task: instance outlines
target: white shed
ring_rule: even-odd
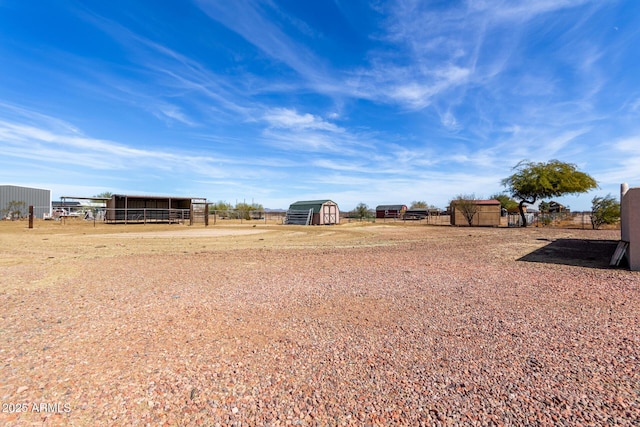
[[[299,201],[290,205],[285,222],[287,224],[312,225],[331,225],[339,223],[339,209],[337,204],[330,200],[314,200],[312,201]]]

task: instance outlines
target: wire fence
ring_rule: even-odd
[[[191,209],[104,209],[104,218],[106,222],[133,223],[166,222],[164,223],[183,223],[188,221],[190,225],[197,224],[214,225],[218,223],[239,223],[252,222],[275,223],[282,223],[287,212],[276,212],[260,210],[242,210],[236,209],[214,210],[208,210],[200,208],[195,206]]]
[[[584,212],[543,213],[542,212],[534,213],[526,213],[527,222],[529,226],[538,227],[573,229],[593,229],[591,212],[587,211]],[[517,227],[522,226],[522,221],[519,214],[509,214],[508,219],[508,225],[511,227]],[[620,223],[607,225],[607,228],[620,229]]]
[[[29,215],[29,208],[30,206],[25,203],[21,203],[11,207],[8,206],[4,209],[0,209],[0,220],[24,220],[28,219]],[[50,213],[51,207],[47,205],[43,206],[33,205],[34,213],[35,217],[39,218],[43,218]]]
[[[568,229],[589,229],[593,228],[591,218],[591,212],[567,212],[563,213],[536,213],[532,225],[539,227],[570,228]]]
[[[216,225],[218,222],[225,223],[232,223],[237,222],[241,223],[248,222],[257,222],[282,224],[286,215],[285,211],[246,210],[233,209],[227,209],[223,210],[209,210],[209,221]]]
[[[209,210],[207,216],[204,208],[194,205],[193,209],[162,209],[158,208],[134,209],[111,209],[99,207],[84,208],[76,210],[68,209],[54,209],[49,212],[49,207],[35,206],[34,211],[43,210],[44,213],[35,217],[47,220],[64,220],[68,218],[74,218],[109,223],[162,223],[217,224],[252,223],[261,222],[267,224],[283,224],[287,211],[251,210],[230,209],[220,210]],[[592,229],[591,212],[542,213],[526,213],[528,226],[537,227],[576,229]],[[340,215],[340,221],[344,223],[362,222],[379,223],[406,223],[438,225],[450,225],[450,215],[444,213],[413,217],[387,218],[376,218],[372,216],[357,219],[346,212]],[[522,227],[522,220],[519,214],[511,213],[506,216],[500,218],[500,227]],[[28,208],[13,215],[4,215],[1,220],[26,220],[28,216]],[[604,226],[608,228],[620,228],[620,223]]]
[[[343,215],[341,215],[341,221],[349,223],[360,222],[383,223],[400,223],[419,224],[442,225],[450,225],[450,216],[447,214],[439,214],[408,216],[395,217],[377,218],[373,215],[368,217],[350,217],[348,212]]]
[[[104,221],[108,223],[162,223],[183,223],[191,218],[191,209],[174,209],[152,208],[131,208],[109,209],[105,208],[104,210],[97,210],[94,215],[96,215],[96,219],[104,215]],[[85,219],[88,219],[85,215]]]

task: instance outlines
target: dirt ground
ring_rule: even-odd
[[[453,227],[425,225],[419,222],[390,222],[380,223],[354,222],[333,226],[288,226],[260,221],[220,221],[214,226],[175,224],[109,224],[72,218],[64,221],[36,221],[33,229],[29,229],[27,221],[0,221],[0,267],[22,269],[33,275],[42,268],[43,279],[35,282],[10,274],[0,280],[5,286],[30,286],[51,283],[66,270],[73,271],[75,262],[88,259],[100,259],[131,255],[177,255],[206,253],[210,251],[226,251],[277,248],[347,248],[394,245],[428,240],[440,242],[452,241],[463,235],[498,237],[510,250],[500,250],[501,255],[509,259],[545,262],[565,262],[571,264],[604,267],[608,264],[611,247],[619,238],[619,230],[585,230],[530,227],[526,229]],[[600,253],[595,255],[588,242],[599,243]]]
[[[640,273],[607,266],[620,232],[616,230],[473,228],[428,225],[417,223],[361,223],[308,227],[246,222],[191,226],[180,224],[117,225],[71,220],[38,222],[29,230],[26,222],[0,222],[0,421],[7,425],[413,425],[639,425],[640,416]]]

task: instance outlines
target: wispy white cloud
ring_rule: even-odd
[[[525,2],[516,0],[488,1],[471,1],[467,3],[471,12],[486,14],[496,21],[505,20],[511,22],[521,22],[528,21],[542,15],[567,9],[578,7],[585,4],[594,3],[594,0],[540,0]]]
[[[618,141],[614,143],[615,149],[619,150],[626,154],[634,156],[640,156],[640,136],[635,136],[627,138]]]
[[[263,117],[270,127],[277,128],[282,128],[294,130],[318,130],[336,133],[343,133],[343,129],[321,118],[308,113],[300,114],[294,110],[286,108],[274,108],[266,111]]]
[[[387,17],[383,39],[393,44],[400,52],[396,55],[391,55],[386,51],[371,52],[371,68],[355,77],[352,82],[362,89],[357,93],[379,94],[379,101],[384,97],[404,104],[410,109],[422,109],[435,103],[452,106],[460,105],[465,99],[457,94],[482,86],[502,92],[511,84],[522,84],[511,77],[503,83],[503,75],[513,64],[513,60],[522,61],[520,55],[525,30],[536,18],[588,6],[593,6],[588,16],[603,3],[590,1],[545,1],[524,3],[517,1],[453,3],[439,6],[417,1],[389,2],[384,7]],[[575,59],[583,70],[593,71],[593,66],[600,58],[598,48],[592,47],[587,51],[568,47],[567,54],[581,55]],[[540,78],[537,74],[530,73],[530,83],[522,85],[520,91],[524,94],[525,90],[540,96],[545,92],[552,93],[549,79]],[[585,79],[585,84],[591,85],[589,92],[597,92],[599,86],[590,73],[591,80]],[[543,85],[544,92],[533,92],[534,75],[538,86]],[[530,71],[525,68],[521,71],[526,75]],[[579,36],[573,40],[584,40]],[[389,63],[397,64],[390,68]]]
[[[78,14],[85,20],[106,33],[121,45],[132,59],[125,75],[121,67],[115,67],[111,64],[100,64],[99,68],[87,58],[72,58],[83,70],[83,75],[90,76],[83,84],[107,97],[117,99],[122,102],[135,105],[140,109],[148,111],[159,119],[168,123],[174,122],[194,126],[221,118],[227,118],[235,116],[250,117],[252,113],[252,103],[247,87],[238,83],[252,81],[250,76],[240,79],[215,72],[206,65],[191,57],[159,42],[144,36],[120,23],[92,12],[85,10]],[[194,111],[188,112],[178,102],[186,104]],[[207,114],[212,110],[218,114]],[[186,103],[186,97],[191,98]]]
[[[56,118],[22,108],[12,107],[1,112],[8,112],[11,118],[3,117],[0,113],[0,145],[5,156],[9,157],[36,160],[41,163],[67,165],[94,170],[117,170],[136,169],[142,166],[155,170],[178,169],[194,170],[216,176],[216,168],[213,164],[222,160],[211,157],[204,157],[168,151],[164,149],[152,150],[137,148],[113,141],[87,137],[76,127]]]
[[[253,193],[280,202],[288,192],[294,197],[335,197],[354,203],[361,197],[369,204],[425,199],[440,206],[457,193],[487,194],[500,189],[499,182],[519,160],[545,161],[556,157],[597,172],[599,182],[640,179],[636,116],[640,108],[638,89],[614,81],[620,76],[632,81],[622,64],[637,43],[637,31],[620,26],[615,38],[608,38],[619,2],[578,0],[425,2],[418,0],[371,2],[378,14],[361,27],[371,31],[340,52],[343,33],[326,34],[279,2],[251,0],[231,1],[195,0],[200,28],[187,28],[178,20],[155,27],[162,14],[145,21],[100,7],[101,14],[82,4],[83,26],[100,30],[114,49],[103,56],[64,51],[68,46],[53,46],[37,60],[25,55],[19,59],[41,72],[48,83],[35,90],[64,88],[48,98],[35,91],[22,107],[10,103],[0,104],[0,146],[3,152],[1,177],[11,175],[11,163],[34,164],[49,174],[62,165],[69,171],[58,178],[61,186],[74,179],[93,189],[76,171],[85,170],[101,180],[141,188],[163,179],[175,188],[210,189],[213,198],[232,199]],[[60,110],[46,115],[47,106],[60,103]],[[346,15],[353,6],[337,5]]]
[[[314,86],[320,86],[331,85],[331,79],[327,78],[324,61],[304,45],[293,40],[273,22],[265,17],[266,13],[263,8],[276,6],[269,3],[261,3],[250,0],[241,0],[230,2],[221,2],[205,0],[197,0],[197,3],[206,14],[212,19],[219,22],[238,34],[279,63],[284,64],[296,72]]]
[[[631,137],[620,140],[614,143],[614,149],[620,153],[621,159],[616,168],[611,169],[606,173],[604,178],[607,182],[614,183],[619,183],[626,182],[633,186],[640,186],[640,135]]]
[[[324,118],[308,113],[300,113],[296,110],[285,108],[274,108],[266,110],[262,118],[267,126],[262,132],[262,140],[268,145],[291,153],[300,152],[312,152],[334,156],[349,157],[362,155],[363,151],[371,148],[376,143],[371,141],[371,136],[364,132],[353,132],[339,126]]]
[[[343,147],[339,139],[327,134],[319,132],[310,132],[304,131],[294,132],[286,130],[286,131],[275,129],[265,129],[262,133],[262,138],[265,143],[271,146],[290,153],[299,152],[310,152],[345,153],[349,148]]]
[[[179,122],[189,126],[193,126],[196,124],[185,115],[180,108],[172,105],[165,105],[160,107],[155,115],[160,118],[167,118],[173,121]]]
[[[637,99],[636,99],[629,104],[629,110],[634,113],[640,111],[640,98],[639,98]]]
[[[600,195],[610,193],[614,195],[618,194],[620,184],[627,183],[634,188],[640,186],[640,132],[636,136],[626,137],[615,141],[599,150],[598,151],[597,160],[591,162],[591,173],[598,182],[600,189],[596,193]]]

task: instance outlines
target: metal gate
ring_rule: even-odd
[[[209,203],[205,202],[191,202],[190,222],[190,226],[191,225],[198,223],[208,226],[209,220]]]

